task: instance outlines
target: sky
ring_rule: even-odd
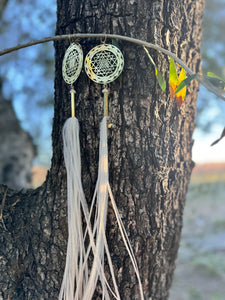
[[[219,162],[225,162],[225,137],[217,144],[212,147],[210,146],[212,142],[219,138],[225,126],[225,101],[221,100],[207,90],[202,86],[200,86],[197,103],[197,111],[198,111],[205,107],[204,113],[200,114],[197,113],[196,118],[197,128],[195,129],[193,138],[195,141],[193,148],[193,160],[198,163]],[[202,64],[203,72],[211,71],[225,79],[225,36],[224,32],[225,24],[225,0],[206,0],[206,7],[204,12],[203,27],[202,52]]]
[[[192,157],[194,162],[198,164],[208,163],[212,163],[225,162],[225,137],[218,143],[214,146],[210,146],[215,140],[219,138],[221,133],[223,129],[222,126],[218,126],[218,130],[211,133],[212,134],[207,134],[203,135],[198,129],[196,129],[193,136],[194,142],[193,148],[192,151]]]
[[[46,99],[52,102],[54,95],[54,65],[50,64],[48,68],[48,73],[46,77],[46,67],[39,63],[40,59],[44,59],[48,62],[54,58],[54,50],[52,42],[18,51],[12,55],[5,55],[4,61],[0,58],[1,69],[0,70],[0,75],[6,79],[3,86],[3,92],[7,99],[13,99],[13,104],[18,117],[24,129],[31,132],[39,149],[39,157],[33,162],[36,164],[50,164],[51,156],[51,129],[53,114],[53,104],[45,105]],[[17,0],[10,0],[4,14],[3,22],[0,28],[5,28],[5,31],[0,30],[0,49],[12,46],[32,40],[54,35],[56,18],[56,10],[55,1],[38,0],[35,8],[33,0],[24,0],[25,5],[21,2]],[[215,123],[209,131],[196,128],[194,133],[193,160],[197,163],[207,163],[212,162],[225,161],[225,138],[216,145],[211,147],[211,143],[219,137],[225,125],[225,116],[222,121],[216,116],[221,115],[221,110],[225,111],[225,102],[216,107],[214,103],[219,100],[213,95],[201,88],[199,94],[197,105],[201,104],[206,99],[211,101],[205,102],[208,107],[204,114],[197,115],[197,123],[203,127],[207,120]],[[207,54],[210,56],[220,55],[221,45],[218,40],[218,43],[212,43]],[[225,59],[221,56],[220,63],[221,67],[225,69]],[[17,18],[18,14],[24,18]],[[223,11],[225,14],[225,2]]]

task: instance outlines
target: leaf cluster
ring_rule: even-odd
[[[180,108],[185,99],[187,85],[189,85],[191,81],[197,78],[201,78],[203,82],[214,89],[218,90],[219,93],[223,93],[225,90],[225,80],[218,76],[212,72],[207,72],[207,75],[203,75],[196,73],[190,75],[190,76],[186,77],[186,74],[184,69],[182,66],[178,77],[177,73],[177,69],[173,58],[170,56],[169,77],[169,87],[171,101],[175,99]],[[145,52],[146,52],[149,59],[155,69],[155,74],[159,85],[163,92],[166,90],[166,82],[162,74],[156,65],[154,61],[146,47],[144,47]]]

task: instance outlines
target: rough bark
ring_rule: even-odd
[[[110,181],[114,195],[138,261],[146,299],[167,299],[172,280],[182,227],[182,217],[186,194],[193,165],[191,157],[192,139],[195,115],[195,104],[198,86],[193,83],[189,86],[187,97],[181,109],[169,99],[168,87],[165,94],[159,89],[151,66],[142,48],[125,42],[118,42],[125,58],[125,66],[122,79],[110,84],[110,120],[114,125],[109,134],[109,151]],[[67,237],[66,179],[62,151],[62,139],[61,134],[63,123],[70,114],[69,88],[63,81],[61,71],[62,58],[70,41],[56,42],[55,112],[53,128],[53,151],[52,166],[45,183],[38,189],[25,194],[8,191],[3,213],[3,218],[7,230],[1,228],[0,243],[0,263],[1,267],[0,280],[0,299],[43,299],[56,299],[59,291],[64,269]],[[126,35],[152,42],[172,51],[185,61],[190,68],[197,72],[200,65],[200,54],[201,22],[203,7],[203,0],[170,1],[126,0],[116,2],[112,0],[85,0],[81,1],[67,0],[58,0],[58,11],[57,34],[81,32],[105,32]],[[98,145],[99,140],[98,135],[103,106],[101,86],[91,82],[83,72],[76,83],[77,96],[76,107],[76,114],[80,122],[80,131],[82,159],[82,177],[86,196],[90,200],[97,177]],[[109,205],[107,236],[122,299],[139,299],[137,281],[119,233],[115,218]],[[152,51],[152,55],[168,80],[168,57]],[[80,40],[85,54],[95,45],[100,43],[99,39]],[[1,199],[6,190],[2,186]]]

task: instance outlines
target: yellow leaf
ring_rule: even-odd
[[[170,97],[172,101],[174,99],[174,95],[177,87],[179,83],[178,80],[177,75],[176,68],[173,58],[170,58],[170,62],[169,75],[169,83]]]
[[[185,98],[186,94],[186,85],[184,88],[179,91],[176,95],[176,99],[178,103],[178,104],[180,107]],[[185,69],[184,71],[183,67],[180,72],[178,80],[178,84],[177,86],[184,80],[186,79]]]

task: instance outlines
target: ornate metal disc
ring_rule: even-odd
[[[122,71],[124,66],[124,59],[122,54],[120,50],[115,46],[108,44],[103,44],[95,47],[89,51],[85,58],[84,64],[85,70],[89,78],[95,82],[102,84],[106,84],[111,82],[118,78]]]
[[[81,71],[83,62],[83,52],[81,46],[78,44],[72,43],[66,51],[64,57],[62,65],[62,71],[63,77],[66,83],[71,84],[75,82],[79,75]]]

